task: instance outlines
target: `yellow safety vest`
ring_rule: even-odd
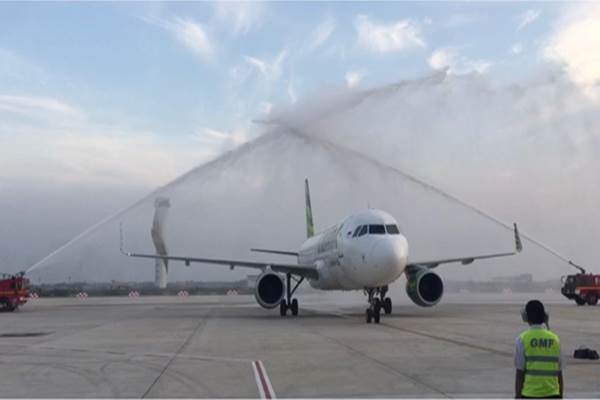
[[[529,397],[540,397],[555,396],[560,394],[558,378],[560,371],[560,338],[552,332],[542,328],[531,328],[521,333],[520,338],[524,346],[525,358],[524,384],[522,390],[522,395]]]

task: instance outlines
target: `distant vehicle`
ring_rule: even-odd
[[[29,279],[24,277],[24,272],[16,275],[12,275],[3,274],[0,278],[0,310],[14,312],[18,307],[23,305],[26,303],[29,296]]]
[[[441,264],[459,262],[466,266],[476,260],[515,255],[523,249],[516,224],[514,226],[515,250],[510,252],[464,257],[418,261],[408,261],[408,241],[401,233],[397,221],[389,214],[381,210],[369,209],[356,213],[318,234],[314,234],[314,229],[308,180],[305,180],[305,189],[307,239],[297,252],[260,249],[251,249],[253,251],[297,257],[297,263],[264,262],[179,256],[163,254],[142,254],[123,251],[123,242],[121,233],[121,252],[127,256],[178,261],[182,261],[188,266],[193,262],[254,268],[262,270],[256,281],[255,297],[259,305],[268,309],[279,307],[281,316],[285,316],[289,310],[294,315],[298,315],[298,300],[292,297],[300,284],[307,279],[312,287],[324,290],[362,290],[368,297],[369,306],[366,310],[366,323],[379,323],[381,310],[388,314],[392,312],[392,300],[387,296],[388,286],[405,273],[407,277],[406,291],[411,300],[419,306],[428,307],[436,305],[443,295],[443,281],[432,270]],[[280,274],[286,275],[284,280]]]
[[[585,269],[569,260],[569,264],[578,269],[581,273],[563,276],[561,280],[564,286],[561,289],[561,293],[570,300],[574,300],[579,305],[596,305],[600,296],[600,275],[596,275],[591,273],[586,273]]]

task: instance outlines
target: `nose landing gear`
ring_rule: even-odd
[[[365,293],[367,294],[369,306],[366,310],[366,321],[369,325],[372,321],[377,324],[380,323],[381,310],[383,310],[385,314],[391,314],[392,308],[392,302],[390,298],[385,296],[388,290],[387,285],[382,287],[374,288],[365,288]]]

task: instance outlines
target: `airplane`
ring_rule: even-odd
[[[187,267],[192,262],[223,265],[260,269],[262,273],[256,278],[255,297],[258,304],[267,309],[279,308],[281,317],[286,316],[289,310],[293,316],[298,315],[299,304],[294,295],[301,283],[306,279],[313,288],[325,290],[362,290],[367,295],[368,307],[365,312],[366,323],[380,323],[381,311],[389,315],[392,311],[392,300],[387,296],[388,287],[404,273],[407,277],[406,291],[410,299],[420,307],[430,307],[439,303],[443,294],[443,283],[441,278],[431,270],[442,264],[455,263],[470,264],[477,260],[516,255],[522,251],[522,244],[516,222],[514,226],[515,251],[509,252],[433,260],[416,261],[409,260],[409,248],[407,238],[400,232],[397,221],[389,214],[381,210],[367,209],[348,216],[335,225],[315,235],[308,178],[305,183],[306,223],[306,240],[297,252],[265,249],[251,249],[251,251],[297,257],[297,263],[265,262],[139,253],[123,251],[123,237],[121,228],[121,251],[125,256],[178,261],[183,261]]]

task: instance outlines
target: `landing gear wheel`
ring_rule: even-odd
[[[285,299],[280,302],[280,315],[283,316],[281,317],[286,316],[288,307]]]
[[[595,294],[589,294],[587,297],[587,301],[588,305],[592,306],[597,304],[598,302],[598,296]]]
[[[381,323],[380,322],[380,309],[376,309],[374,313],[374,322],[377,324]]]
[[[297,299],[293,299],[291,303],[291,309],[293,317],[298,315],[298,303]]]
[[[391,314],[392,310],[392,302],[390,298],[388,297],[386,297],[383,302],[383,307],[385,314]]]
[[[582,306],[586,304],[586,303],[585,299],[584,299],[580,297],[575,297],[576,304],[579,306]]]
[[[381,313],[382,308],[387,315],[391,312],[391,299],[384,297],[388,290],[387,286],[382,287],[370,288],[365,288],[364,292],[368,297],[368,302],[369,306],[366,312],[366,322],[368,323],[375,322],[376,324],[380,323]]]
[[[373,318],[375,323],[378,324],[380,323],[381,307],[381,301],[380,303],[379,299],[376,299],[373,311]]]

